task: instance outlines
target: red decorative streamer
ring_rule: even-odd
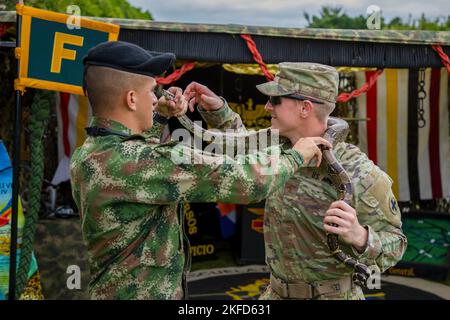
[[[432,48],[438,53],[442,60],[442,61],[448,72],[450,75],[450,60],[447,54],[445,53],[440,45],[431,45]]]
[[[274,79],[274,75],[271,74],[267,68],[267,66],[263,60],[261,55],[258,50],[255,43],[250,35],[247,35],[243,34],[241,35],[240,35],[246,42],[248,48],[252,54],[253,55],[253,59],[258,63],[261,69],[266,77],[268,81],[272,81]]]
[[[373,73],[368,80],[361,88],[357,89],[350,93],[342,93],[338,96],[336,101],[339,102],[347,102],[351,99],[359,96],[363,93],[365,93],[369,91],[376,82],[378,78],[381,74],[383,71],[383,69],[380,69]]]
[[[168,85],[176,81],[181,78],[182,75],[191,70],[195,67],[195,63],[193,62],[189,62],[184,64],[183,64],[180,69],[175,70],[174,72],[169,75],[165,77],[157,77],[156,80],[158,84],[163,85]]]

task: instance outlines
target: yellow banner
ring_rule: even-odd
[[[84,67],[82,61],[89,49],[102,42],[109,41],[117,41],[120,27],[113,24],[99,22],[75,16],[38,9],[19,4],[16,6],[17,14],[21,16],[20,37],[20,47],[16,48],[16,56],[20,61],[19,78],[15,80],[15,89],[23,91],[27,87],[60,91],[84,95],[82,88]]]

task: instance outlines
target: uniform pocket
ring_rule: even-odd
[[[360,195],[360,201],[367,207],[371,209],[376,209],[379,205],[379,201],[369,192],[371,191],[366,191],[366,192]]]
[[[400,213],[397,202],[391,188],[392,184],[392,179],[384,172],[375,166],[367,177],[362,180],[361,189],[359,190],[363,190],[359,195],[358,213],[363,213],[369,216],[381,216],[390,223],[396,226],[400,226]]]

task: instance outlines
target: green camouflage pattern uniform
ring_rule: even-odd
[[[270,158],[269,151],[252,155],[255,164],[250,164],[248,157],[234,160],[223,156],[203,153],[176,142],[160,143],[161,125],[156,122],[150,131],[125,137],[115,135],[88,137],[82,146],[75,151],[71,159],[71,180],[74,199],[80,212],[83,236],[87,247],[91,273],[90,292],[92,299],[180,299],[184,297],[183,278],[189,265],[183,250],[182,210],[178,210],[180,201],[191,202],[206,202],[245,203],[258,202],[285,184],[304,162],[301,154],[294,150],[281,151],[277,175],[262,175],[261,170]],[[118,122],[93,117],[91,125],[107,128],[129,135],[131,130]],[[198,162],[176,164],[172,159],[173,152],[192,155]],[[201,159],[203,163],[197,164]]]
[[[280,189],[271,194],[266,200],[264,223],[264,231],[266,262],[272,274],[278,278],[288,281],[301,281],[313,284],[319,281],[340,279],[351,274],[350,270],[332,256],[326,242],[326,235],[323,225],[323,218],[330,205],[339,198],[336,178],[328,173],[326,162],[322,161],[320,167],[303,167]],[[369,266],[373,266],[383,272],[398,262],[406,249],[407,240],[401,229],[401,214],[391,188],[392,182],[391,178],[377,166],[356,146],[340,141],[336,141],[333,150],[335,157],[342,165],[351,179],[353,187],[353,200],[352,207],[356,210],[359,223],[368,229],[368,241],[365,251],[360,254],[351,246],[341,243],[342,250]],[[240,133],[246,130],[239,115],[231,110],[226,103],[221,109],[208,112],[199,108],[199,112],[210,128],[233,129]],[[333,295],[319,296],[318,299],[365,299],[360,287],[354,286],[350,291]],[[281,299],[269,285],[260,299]],[[286,138],[282,143],[282,148],[291,147]]]

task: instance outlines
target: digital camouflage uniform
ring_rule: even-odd
[[[350,270],[332,256],[326,242],[326,235],[323,225],[324,216],[330,205],[339,198],[336,178],[328,173],[326,162],[322,161],[320,167],[303,167],[292,177],[288,181],[284,187],[269,195],[266,201],[264,223],[264,231],[266,262],[272,274],[285,281],[301,281],[313,284],[318,281],[339,279],[352,274]],[[401,229],[401,215],[395,198],[391,189],[392,179],[377,166],[356,146],[337,140],[332,151],[351,179],[353,187],[353,202],[351,206],[356,210],[359,223],[368,229],[368,240],[366,250],[361,254],[348,245],[341,243],[342,250],[369,266],[373,266],[383,272],[400,260],[406,248],[407,240]],[[200,113],[210,128],[234,129],[241,133],[246,131],[239,115],[232,111],[226,103],[220,110],[207,112],[199,108]],[[361,288],[355,286],[347,292],[331,295],[318,296],[317,299],[364,299]],[[260,299],[278,299],[282,298],[269,285]],[[287,139],[283,142],[282,147],[291,147]]]
[[[92,299],[183,299],[183,274],[186,264],[183,248],[182,211],[177,209],[180,201],[193,202],[204,202],[247,203],[260,201],[285,184],[304,162],[301,154],[293,149],[282,151],[277,175],[263,175],[261,171],[269,156],[266,152],[252,155],[257,164],[249,164],[248,157],[234,160],[222,156],[203,153],[176,142],[160,143],[159,139],[162,127],[158,122],[153,127],[148,133],[132,135],[128,138],[115,135],[88,137],[82,146],[75,151],[71,159],[71,180],[74,199],[80,211],[83,235],[88,251],[91,273],[90,291]],[[129,135],[130,130],[118,122],[93,117],[91,125],[107,128]],[[183,163],[178,165],[171,159],[174,151],[192,155],[197,160],[201,159],[204,164]]]

